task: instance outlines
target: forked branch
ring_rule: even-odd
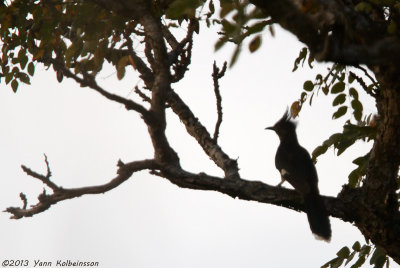
[[[44,188],[43,192],[38,197],[38,203],[27,208],[28,201],[27,200],[25,194],[21,193],[20,196],[23,203],[23,207],[9,207],[4,211],[12,214],[11,219],[18,219],[24,217],[30,217],[46,210],[58,202],[88,194],[98,194],[107,192],[117,187],[131,177],[133,173],[138,171],[156,169],[157,166],[154,160],[148,160],[136,161],[125,164],[121,161],[118,162],[118,169],[117,173],[118,175],[107,183],[101,185],[75,188],[64,188],[55,184],[55,183],[50,180],[51,174],[48,161],[46,156],[45,160],[47,168],[47,174],[45,175],[35,172],[25,166],[22,166],[23,170],[30,176],[41,181],[42,183],[51,188],[53,193],[48,194]]]

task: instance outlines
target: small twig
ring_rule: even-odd
[[[145,37],[145,50],[144,48],[145,55],[147,59],[147,60],[150,64],[150,65],[154,70],[155,62],[155,61],[153,53],[152,48],[149,41],[148,42],[148,37]]]
[[[141,97],[143,101],[150,103],[151,103],[151,98],[146,95],[145,93],[140,90],[138,86],[135,86],[134,91],[137,94]]]
[[[366,93],[372,96],[372,97],[376,97],[376,94],[371,90],[370,90],[361,77],[357,76],[355,73],[350,71],[351,72],[349,72],[351,76],[353,76],[355,80],[359,83]]]
[[[26,174],[30,176],[40,180],[41,181],[46,185],[51,188],[54,192],[60,191],[63,189],[59,187],[54,183],[50,180],[51,174],[52,176],[48,161],[47,157],[44,153],[46,166],[47,172],[47,174],[45,175],[40,174],[32,170],[24,165],[21,165],[21,167]]]
[[[172,49],[176,49],[178,47],[179,43],[175,37],[169,30],[167,26],[163,25],[162,26],[162,30],[164,37]]]
[[[27,205],[27,199],[25,194],[21,192],[20,195],[20,197],[23,202],[23,209],[26,209]]]
[[[219,84],[219,79],[223,77],[226,71],[227,67],[227,62],[224,62],[224,64],[221,71],[217,66],[215,60],[213,66],[213,71],[212,75],[214,84],[214,90],[216,98],[217,109],[218,117],[216,124],[213,138],[215,142],[217,142],[219,133],[219,130],[222,123],[222,119],[223,115],[222,110],[222,98],[220,93]]]
[[[46,167],[47,171],[47,175],[45,176],[49,179],[50,178],[52,174],[50,169],[48,159],[46,154],[44,154]]]
[[[119,103],[124,105],[127,110],[133,110],[139,113],[144,117],[148,115],[148,111],[144,107],[137,103],[133,101],[112,93],[108,92],[98,85],[93,76],[87,73],[82,74],[83,77],[80,77],[72,72],[67,68],[66,68],[64,64],[52,58],[47,58],[42,61],[53,64],[57,69],[62,71],[65,76],[73,79],[81,85],[81,87],[89,87],[96,91],[104,97],[108,99]]]
[[[365,75],[369,78],[376,88],[377,89],[379,89],[380,86],[378,82],[369,74],[367,70],[359,65],[358,66],[354,66],[357,68],[363,71]]]

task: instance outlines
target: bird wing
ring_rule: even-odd
[[[286,180],[298,191],[303,194],[307,194],[311,191],[314,192],[318,192],[318,180],[317,173],[315,167],[307,150],[300,146],[298,146],[295,148],[291,147],[289,151],[283,144],[278,150],[276,155],[275,162],[276,167],[280,172],[282,177]]]

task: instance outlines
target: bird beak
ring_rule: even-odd
[[[265,130],[271,130],[275,131],[275,130],[274,126],[270,126],[272,127],[266,127]]]

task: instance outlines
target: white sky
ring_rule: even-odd
[[[99,261],[102,268],[125,267],[318,267],[335,257],[336,252],[345,245],[350,247],[357,240],[364,242],[360,232],[350,224],[331,218],[333,236],[330,244],[315,240],[309,228],[305,214],[266,204],[237,200],[216,192],[181,189],[165,180],[140,172],[116,189],[103,195],[87,196],[62,202],[31,218],[10,221],[9,214],[0,213],[0,259],[21,259],[36,260],[55,262],[59,260]],[[43,153],[47,154],[53,174],[53,181],[64,187],[75,187],[105,183],[114,177],[118,158],[126,162],[152,157],[152,150],[146,127],[135,113],[126,111],[121,105],[110,102],[88,88],[81,88],[71,80],[65,79],[62,84],[57,83],[54,72],[37,65],[36,74],[31,86],[20,86],[16,95],[3,81],[0,92],[0,161],[1,175],[0,186],[0,210],[10,206],[20,206],[19,192],[25,192],[31,205],[37,202],[36,198],[43,188],[42,184],[22,172],[20,165],[24,164],[37,171],[45,172]],[[295,38],[278,29],[275,38],[264,38],[262,48],[255,54],[243,53],[235,67],[229,70],[220,83],[224,118],[220,134],[220,145],[233,158],[238,158],[242,177],[275,185],[281,180],[273,162],[279,139],[274,133],[263,130],[280,118],[287,106],[299,98],[304,80],[314,79],[316,71],[305,68],[292,74],[293,62],[302,46]],[[202,27],[200,35],[196,37],[190,71],[183,81],[174,87],[209,131],[213,133],[216,116],[211,74],[214,58],[221,67],[223,61],[230,58],[231,50],[226,49],[214,54],[213,47],[217,35]],[[314,100],[313,107],[305,106],[299,119],[298,134],[300,143],[311,151],[333,133],[341,130],[344,120],[332,121],[332,98],[322,95]],[[337,159],[331,149],[319,161],[317,166],[322,194],[335,196],[346,182],[348,174],[355,167],[350,161],[366,152],[371,145],[359,144]],[[192,138],[186,133],[176,116],[170,112],[167,132],[170,142],[179,153],[183,167],[194,172],[204,171],[211,174],[222,175]],[[127,96],[138,80],[135,74],[128,72],[123,82],[117,82],[116,73],[109,68],[101,75],[100,81],[106,89]],[[373,102],[364,97],[366,112],[374,112]],[[319,70],[324,73],[326,67],[320,65]]]

